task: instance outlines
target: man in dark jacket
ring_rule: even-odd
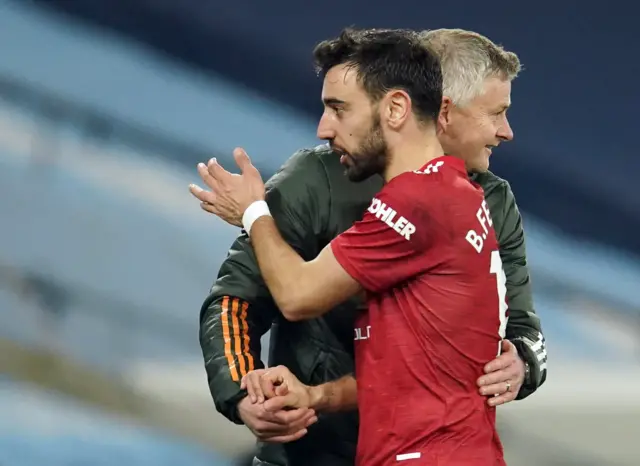
[[[356,412],[317,413],[302,409],[267,413],[260,403],[252,403],[240,387],[241,378],[252,371],[264,367],[260,357],[260,337],[271,329],[269,366],[283,365],[305,385],[319,385],[353,374],[353,323],[357,301],[348,302],[319,319],[291,323],[282,318],[262,280],[248,237],[243,232],[233,244],[201,313],[201,343],[211,391],[218,410],[233,422],[246,424],[261,441],[256,464],[294,465],[353,465],[358,428]],[[446,152],[464,159],[475,179],[483,187],[500,245],[500,251],[507,279],[509,315],[505,353],[487,365],[485,375],[479,379],[480,390],[493,405],[524,398],[535,391],[546,379],[546,350],[538,319],[534,312],[520,215],[509,184],[488,171],[488,160],[493,147],[514,137],[505,114],[510,102],[511,83],[521,67],[517,58],[478,34],[459,30],[437,30],[424,33],[425,45],[436,51],[442,61],[445,96],[439,121],[439,138]],[[283,236],[305,260],[312,260],[325,245],[359,219],[383,181],[376,177],[357,184],[348,180],[338,158],[325,145],[297,152],[268,183],[267,202]],[[207,192],[201,192],[203,208],[207,209]],[[475,66],[477,73],[461,72]],[[329,107],[326,111],[340,111]]]

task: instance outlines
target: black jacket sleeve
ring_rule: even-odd
[[[500,251],[507,280],[507,293],[509,316],[506,332],[507,339],[513,342],[517,348],[520,355],[529,367],[529,374],[523,386],[518,395],[518,399],[523,399],[532,393],[545,381],[547,372],[546,367],[547,355],[545,342],[539,318],[534,311],[531,282],[527,264],[524,232],[522,222],[522,218],[517,206],[514,195],[507,181],[503,181],[495,194],[504,197],[500,203],[504,210],[499,217],[500,226],[496,220],[496,228],[500,247]]]
[[[218,411],[235,423],[241,423],[237,411],[237,404],[247,393],[239,388],[242,377],[251,370],[264,367],[260,357],[261,350],[260,339],[269,329],[278,311],[262,279],[248,236],[243,231],[234,242],[211,290],[201,309],[200,320],[200,339],[210,390]],[[282,235],[293,248],[306,259],[310,260],[318,254],[318,236],[322,233],[321,228],[327,223],[323,215],[328,215],[328,200],[329,190],[324,170],[316,155],[311,151],[300,151],[295,154],[267,184],[267,203]]]

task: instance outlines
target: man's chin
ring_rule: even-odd
[[[480,167],[473,167],[467,170],[471,174],[480,174],[485,173],[489,171],[489,165],[487,164],[486,166]]]
[[[359,173],[355,172],[349,168],[345,168],[345,176],[352,182],[358,182],[362,181],[359,175],[361,175]]]
[[[479,157],[472,161],[472,163],[467,163],[467,170],[471,173],[484,173],[488,171],[490,165],[489,156],[484,155]]]
[[[345,170],[345,174],[350,181],[353,182],[358,183],[366,180],[372,176],[372,174],[369,174],[358,171],[353,169],[353,167],[347,167]]]

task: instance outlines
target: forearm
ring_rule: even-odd
[[[285,318],[292,321],[318,317],[359,292],[362,288],[358,281],[348,274],[333,254],[332,245],[326,245],[313,260],[306,262],[282,238],[272,218],[265,216],[259,218],[253,225],[251,231],[251,239],[261,272],[274,300]]]
[[[357,409],[357,387],[356,380],[353,376],[349,375],[334,381],[312,387],[310,388],[311,403],[310,407],[321,412],[326,412],[349,411]]]
[[[256,220],[251,229],[251,241],[260,269],[263,278],[274,300],[280,309],[285,315],[297,311],[308,304],[305,300],[311,285],[306,268],[307,263],[282,237],[272,217],[264,216]]]
[[[237,403],[246,395],[246,391],[240,388],[240,382],[243,376],[251,370],[264,367],[260,358],[260,337],[267,330],[247,314],[255,312],[246,302],[234,297],[225,296],[218,298],[208,298],[203,307],[200,328],[200,343],[204,360],[210,391],[218,411],[234,422],[241,423],[236,410]],[[266,311],[256,309],[256,311],[266,315]]]

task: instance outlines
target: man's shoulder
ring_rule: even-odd
[[[313,147],[300,149],[293,154],[277,171],[267,182],[267,188],[278,187],[284,183],[292,183],[306,185],[328,185],[351,183],[344,174],[344,168],[340,163],[339,159],[327,144],[324,144]]]
[[[301,149],[295,152],[285,164],[291,164],[303,167],[316,167],[327,164],[325,163],[331,157],[335,157],[335,155],[328,144],[322,144],[315,146]]]
[[[511,190],[509,183],[504,179],[500,177],[492,172],[487,170],[487,171],[480,173],[476,173],[472,175],[471,179],[482,187],[485,193],[485,195],[503,193]]]
[[[445,191],[450,190],[442,180],[441,173],[431,176],[420,171],[408,171],[396,176],[384,185],[380,192],[376,194],[369,208],[369,213],[386,222],[389,217],[395,218],[404,217],[413,225],[425,225],[440,216],[447,198],[451,197]]]
[[[489,171],[474,175],[475,180],[483,189],[485,198],[492,214],[494,220],[497,224],[496,231],[498,231],[504,223],[506,216],[516,220],[520,217],[516,199],[509,182]]]
[[[286,161],[267,182],[267,188],[273,188],[280,187],[284,184],[298,184],[303,185],[309,183],[318,183],[327,178],[324,172],[324,166],[322,159],[328,148],[318,147],[314,148],[306,148],[298,150],[290,157]]]
[[[440,165],[427,165],[424,169],[405,172],[393,178],[384,188],[383,195],[402,199],[407,202],[415,205],[426,204],[433,206],[463,200],[470,196],[475,197],[482,196],[482,192],[476,184],[465,174],[453,168]]]
[[[315,147],[301,149],[295,152],[272,177],[267,183],[267,190],[276,190],[287,196],[296,197],[302,194],[318,197],[321,193],[325,193],[335,204],[335,208],[344,208],[349,211],[354,204],[358,206],[363,202],[368,202],[375,193],[382,188],[382,178],[376,175],[362,182],[352,182],[345,174],[345,169],[340,163],[340,159],[326,143]],[[359,206],[356,210],[363,211]]]

